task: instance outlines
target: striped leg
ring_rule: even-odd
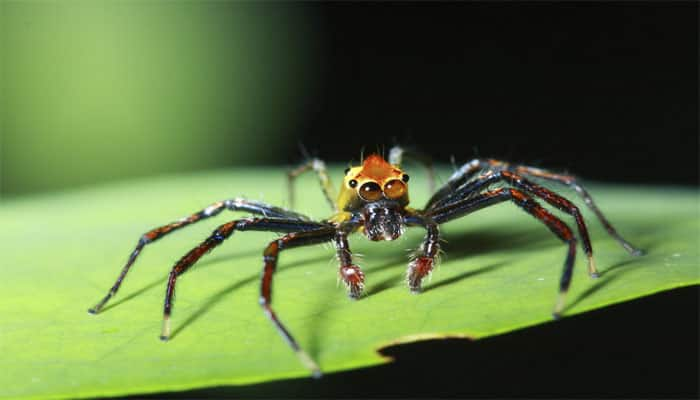
[[[431,197],[424,208],[426,210],[434,209],[438,207],[437,203],[442,202],[448,197],[456,193],[478,172],[485,168],[481,160],[475,159],[465,164],[464,164],[451,175],[446,183],[437,190]]]
[[[261,281],[261,289],[260,304],[266,315],[274,325],[278,332],[285,340],[300,359],[303,364],[311,371],[314,377],[320,377],[321,373],[320,369],[315,361],[305,352],[300,347],[289,331],[279,319],[271,306],[272,284],[273,275],[277,267],[277,263],[280,251],[290,248],[321,243],[333,240],[337,230],[333,227],[323,227],[318,229],[304,232],[298,232],[290,233],[270,243],[265,249],[263,254],[264,266]]]
[[[534,177],[566,185],[574,189],[596,216],[609,234],[615,239],[633,256],[643,256],[644,251],[634,246],[621,236],[603,214],[583,186],[579,184],[576,178],[571,175],[558,174],[545,170],[533,167],[517,165],[512,165],[506,162],[493,159],[474,159],[460,167],[449,179],[447,183],[436,192],[427,203],[425,209],[430,210],[450,202],[448,199],[454,199],[463,196],[466,187],[471,186],[470,180],[480,171],[489,170],[495,173],[506,172],[527,177]]]
[[[92,314],[97,314],[111,298],[116,294],[129,270],[145,246],[181,228],[219,214],[222,210],[227,209],[233,211],[244,211],[273,218],[284,218],[302,221],[308,221],[308,218],[300,214],[277,207],[272,206],[261,202],[251,201],[239,198],[236,198],[217,202],[193,214],[166,225],[153,229],[142,235],[123,268],[117,279],[105,297],[92,308],[87,311]]]
[[[518,174],[540,178],[566,185],[574,189],[583,200],[588,207],[592,210],[610,235],[614,238],[633,256],[640,256],[645,254],[644,250],[635,247],[620,235],[602,213],[584,187],[579,184],[576,177],[569,175],[558,174],[537,168],[525,166],[516,166],[511,169]]]
[[[164,307],[164,314],[162,332],[160,336],[161,340],[168,340],[170,333],[170,317],[173,305],[173,299],[177,278],[185,272],[201,258],[205,254],[210,251],[232,235],[236,231],[244,231],[248,230],[261,231],[286,232],[307,231],[326,227],[324,225],[313,223],[303,222],[292,220],[273,219],[263,218],[257,218],[253,219],[242,219],[229,222],[218,227],[206,240],[183,256],[174,266],[170,272],[166,292]]]
[[[533,199],[523,192],[517,189],[502,188],[487,192],[471,197],[460,202],[452,203],[441,208],[436,209],[427,214],[435,222],[441,224],[484,208],[493,205],[509,200],[544,224],[556,235],[567,244],[568,248],[563,270],[560,280],[559,296],[553,311],[553,318],[559,318],[564,305],[565,297],[570,285],[576,252],[576,241],[571,230],[565,223],[542,207]]]
[[[593,256],[593,252],[588,231],[586,227],[584,219],[577,206],[565,198],[543,187],[533,183],[509,171],[504,170],[497,174],[503,179],[512,185],[544,200],[549,204],[564,212],[569,214],[575,219],[582,242],[583,247],[588,259],[588,272],[591,277],[596,278],[599,276],[595,264]]]
[[[467,185],[465,185],[457,192],[436,203],[436,207],[440,207],[455,202],[471,193],[478,193],[485,188],[493,184],[500,182],[504,182],[529,194],[542,199],[554,207],[572,216],[576,222],[578,230],[582,240],[582,246],[588,258],[588,268],[590,277],[598,277],[598,272],[595,265],[589,234],[585,222],[581,213],[577,206],[567,199],[548,189],[529,181],[518,175],[508,170],[503,170],[496,172],[491,172],[474,179]]]

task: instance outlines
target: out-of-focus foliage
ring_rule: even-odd
[[[278,160],[280,150],[288,146],[286,132],[293,126],[309,87],[309,54],[315,42],[302,13],[292,5],[217,1],[146,2],[142,1],[101,2],[68,0],[64,1],[0,1],[0,194],[7,195],[56,189],[112,179]]]

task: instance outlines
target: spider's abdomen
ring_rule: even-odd
[[[365,206],[363,210],[364,224],[364,233],[368,239],[373,241],[390,240],[394,240],[401,236],[404,230],[405,222],[401,211],[401,207],[395,202],[383,201],[370,203]]]

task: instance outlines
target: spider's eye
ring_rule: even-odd
[[[406,194],[407,188],[404,182],[398,179],[394,179],[386,183],[384,187],[384,192],[386,196],[392,199],[397,199]]]
[[[353,179],[349,181],[348,184],[351,188],[355,188],[357,186],[358,182],[354,179]]]
[[[366,182],[359,188],[358,193],[361,198],[368,201],[375,201],[381,199],[383,196],[381,188],[376,182]]]
[[[347,174],[350,170],[352,168],[346,168],[344,171],[344,175],[348,175]]]
[[[402,178],[403,182],[408,182],[410,178],[409,175],[405,174],[403,174],[401,180]]]

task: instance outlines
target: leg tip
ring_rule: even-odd
[[[646,251],[641,249],[635,249],[629,253],[632,254],[630,255],[637,257],[646,255]]]
[[[417,295],[422,293],[422,288],[420,287],[413,287],[409,288],[410,293],[414,295]]]
[[[311,372],[312,377],[317,379],[322,376],[321,370],[313,359],[306,353],[302,349],[297,350],[297,354],[300,360],[304,366],[308,368]]]
[[[590,278],[596,279],[600,277],[600,274],[598,272],[594,272],[589,274]]]
[[[312,378],[317,379],[323,378],[322,377],[323,375],[321,371],[319,370],[315,370],[313,371],[312,372]]]
[[[87,312],[92,315],[94,315],[98,314],[99,310],[98,309],[93,307],[93,308],[88,309]]]
[[[565,303],[566,291],[565,291],[560,292],[560,293],[555,306],[552,313],[552,319],[557,320],[561,318],[561,314],[564,308]]]
[[[169,336],[165,335],[162,335],[159,337],[161,341],[166,342],[169,340]]]

